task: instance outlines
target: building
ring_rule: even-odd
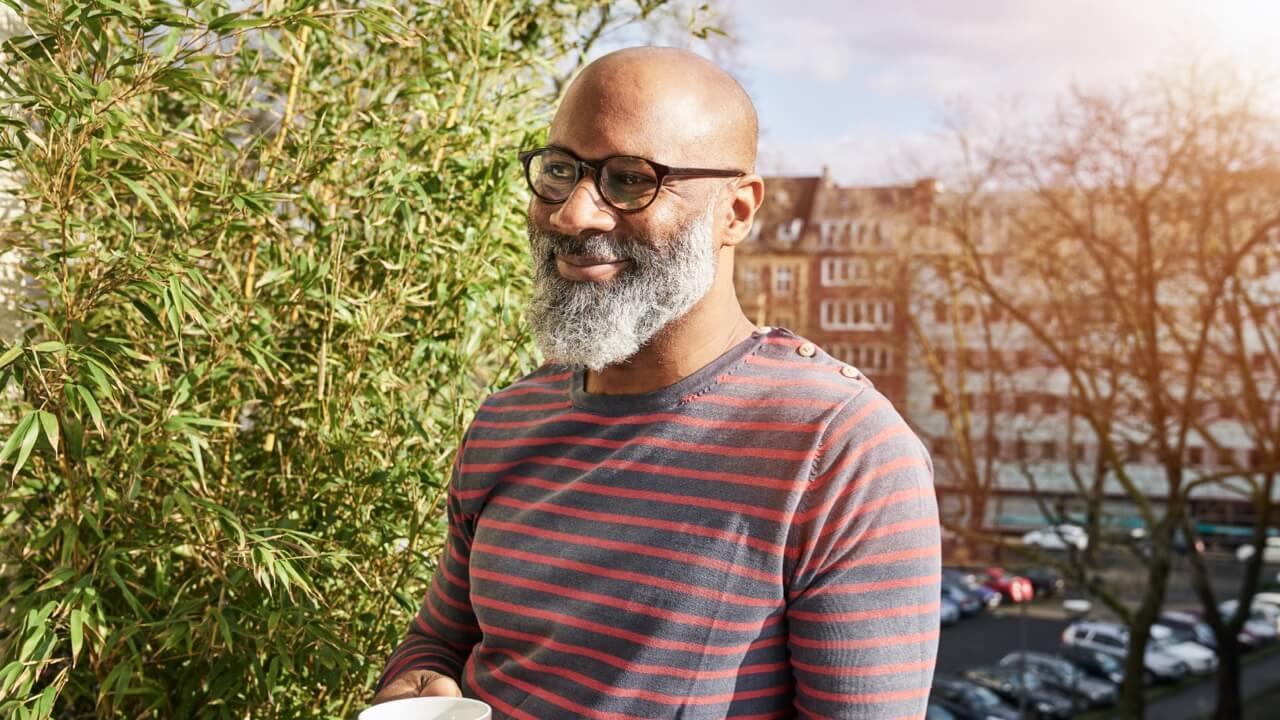
[[[1044,524],[1045,511],[1070,515],[1082,511],[1080,478],[1097,466],[1101,451],[1090,426],[1071,410],[1068,377],[1019,324],[982,299],[958,290],[935,272],[939,259],[956,256],[936,218],[948,199],[937,183],[926,179],[911,185],[841,188],[825,175],[818,177],[774,177],[765,179],[765,200],[750,238],[739,247],[734,278],[744,310],[757,324],[786,327],[811,340],[835,356],[861,369],[895,404],[932,449],[943,514],[964,513],[973,482],[985,483],[986,526],[1009,532]],[[1187,481],[1233,468],[1259,468],[1267,451],[1219,402],[1209,399],[1201,409],[1203,432],[1192,432],[1185,456]],[[1023,277],[1018,239],[1008,218],[1024,204],[1017,196],[991,197],[967,221],[978,253],[993,283],[1016,289]],[[1141,427],[1119,439],[1128,478],[1159,512],[1168,492],[1168,478],[1152,447],[1141,442]],[[1246,496],[1220,485],[1205,485],[1191,496],[1192,515],[1205,524],[1240,526],[1252,523],[1257,512]],[[1280,229],[1275,229],[1270,245],[1255,257],[1249,270],[1256,295],[1275,306],[1275,327],[1280,327]],[[1101,477],[1104,512],[1123,525],[1137,524],[1132,495],[1112,476]],[[1114,307],[1081,308],[1083,321],[1112,322]],[[1275,358],[1261,345],[1253,351],[1252,364],[1263,368]],[[1037,312],[1048,312],[1048,304],[1031,297],[1025,302]],[[1280,427],[1280,404],[1275,405],[1272,427]],[[1179,299],[1171,297],[1160,302],[1177,311]],[[957,425],[963,425],[964,441],[958,439]]]
[[[932,191],[928,182],[905,186],[839,188],[826,174],[820,177],[779,177],[766,179],[766,199],[748,240],[738,250],[734,278],[744,310],[756,324],[787,328],[811,340],[836,357],[862,370],[882,392],[899,404],[905,403],[907,388],[907,318],[902,306],[906,285],[896,280],[901,266],[897,259],[908,244],[921,194]]]

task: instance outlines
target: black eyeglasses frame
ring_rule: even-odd
[[[720,169],[673,167],[643,157],[631,155],[616,155],[593,161],[581,159],[567,149],[555,146],[545,146],[521,152],[517,156],[523,166],[525,178],[531,192],[541,201],[551,205],[562,204],[572,196],[572,190],[564,199],[556,200],[545,197],[538,192],[530,175],[531,162],[535,155],[548,151],[552,151],[564,154],[575,162],[575,177],[572,187],[576,188],[585,174],[584,168],[589,169],[598,195],[612,208],[623,213],[633,213],[646,210],[657,198],[667,177],[698,178],[734,178],[748,175],[743,171]],[[620,208],[606,194],[601,184],[601,171],[606,163],[619,158],[639,160],[655,169],[656,185],[652,196],[645,205],[637,208]]]

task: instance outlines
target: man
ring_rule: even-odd
[[[489,702],[498,718],[921,717],[925,706],[936,652],[940,590],[937,511],[928,456],[901,418],[859,373],[784,330],[753,327],[737,304],[732,281],[735,246],[747,236],[763,196],[763,180],[753,172],[758,134],[754,108],[742,88],[718,67],[686,51],[645,48],[612,53],[587,67],[569,88],[551,126],[548,146],[521,155],[532,192],[528,224],[536,279],[529,319],[549,364],[485,401],[464,440],[449,490],[447,546],[421,610],[387,664],[375,701],[422,695],[467,695]]]

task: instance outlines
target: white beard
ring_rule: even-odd
[[[529,235],[535,263],[534,290],[528,313],[534,339],[547,360],[577,368],[587,368],[597,372],[631,358],[663,328],[688,313],[709,291],[715,278],[717,266],[712,237],[713,206],[684,225],[663,242],[642,242],[632,239],[617,239],[603,234],[577,239],[529,226]],[[613,278],[604,282],[574,282],[561,277],[556,267],[555,253],[593,254],[633,261]]]

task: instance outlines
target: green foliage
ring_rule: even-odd
[[[368,699],[372,683],[415,608],[442,538],[441,493],[462,426],[486,389],[528,369],[533,362],[515,314],[526,291],[522,188],[513,155],[545,126],[553,77],[581,57],[601,21],[628,22],[662,4],[650,1],[619,8],[587,0],[194,2],[71,0],[22,7],[30,33],[5,46],[0,153],[20,175],[23,211],[4,227],[6,242],[22,252],[32,284],[23,336],[0,350],[6,432],[0,500],[0,717],[348,717]]]

